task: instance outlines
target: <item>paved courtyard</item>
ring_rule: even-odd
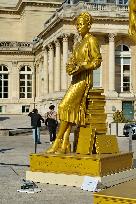
[[[21,184],[23,184],[22,179],[25,179],[25,174],[26,170],[29,170],[29,154],[34,152],[34,146],[32,138],[30,133],[28,134],[21,134],[13,136],[0,136],[0,204],[57,204],[92,204],[92,192],[83,191],[78,188],[54,185],[38,184],[38,187],[42,189],[42,192],[32,194],[20,193],[16,191],[20,189]],[[39,144],[37,150],[38,152],[43,151],[49,146],[49,138],[46,131],[42,131],[41,140],[43,144]]]
[[[42,184],[38,183],[38,187],[42,189],[42,192],[32,194],[20,193],[16,191],[20,188],[21,184],[23,184],[22,179],[25,179],[25,174],[26,170],[29,170],[29,155],[34,152],[34,144],[32,138],[31,133],[25,133],[12,136],[0,136],[0,204],[58,204],[93,204],[93,197],[91,192],[83,191],[78,188],[62,186]],[[49,145],[49,138],[47,130],[43,130],[41,136],[42,144],[39,144],[37,148],[37,152],[44,151]],[[120,150],[125,152],[129,150],[128,138],[118,137],[118,141]],[[134,158],[136,158],[136,140],[133,140],[133,144]]]

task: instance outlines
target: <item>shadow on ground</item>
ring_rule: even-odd
[[[5,153],[7,151],[15,149],[13,148],[9,148],[7,149],[0,149],[0,153]]]
[[[4,121],[5,120],[10,119],[10,117],[0,117],[0,121]]]
[[[0,165],[5,166],[15,166],[26,167],[30,167],[30,165],[25,165],[19,164],[15,164],[9,163],[11,164],[4,163],[0,163]]]

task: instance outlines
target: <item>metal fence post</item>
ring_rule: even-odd
[[[38,139],[37,132],[37,127],[35,127],[35,154],[37,150],[37,144],[38,140],[37,142]]]
[[[132,126],[129,131],[129,152],[132,152],[132,141],[133,131]]]

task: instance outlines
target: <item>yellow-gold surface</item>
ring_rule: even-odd
[[[96,135],[96,144],[95,142],[96,149],[96,153],[100,154],[107,153],[107,154],[110,153],[114,153],[112,154],[117,153],[119,153],[119,149],[116,136],[114,135]]]
[[[99,43],[96,37],[95,37],[90,33],[90,29],[93,21],[92,16],[87,12],[82,12],[76,19],[76,27],[78,32],[81,37],[80,41],[77,42],[67,62],[66,67],[66,71],[68,75],[72,75],[71,83],[68,89],[60,103],[58,107],[58,113],[60,121],[60,125],[57,134],[56,139],[52,146],[45,152],[50,153],[65,154],[70,152],[70,147],[69,137],[72,125],[86,126],[86,122],[95,123],[97,120],[95,116],[94,117],[88,113],[88,119],[86,119],[86,110],[90,107],[94,108],[94,106],[99,107],[99,106],[103,107],[105,103],[105,97],[100,95],[104,90],[96,91],[91,90],[93,86],[93,70],[94,70],[100,67],[102,60]],[[100,113],[99,119],[105,122],[106,118],[104,113]],[[89,106],[95,101],[96,99],[96,105]]]
[[[133,181],[126,182],[115,186],[97,193],[94,193],[94,204],[136,204],[136,195],[135,191],[136,187],[136,180],[131,180]]]
[[[132,166],[132,159],[133,155],[132,153],[114,154],[105,154],[101,155],[95,154],[91,155],[71,154],[65,154],[67,155],[61,154],[57,155],[53,154],[46,154],[41,153],[37,154],[31,154],[30,157],[30,170],[32,171],[47,172],[61,173],[70,174],[84,175],[95,176],[102,176],[107,175],[113,173],[122,171],[126,169],[130,169]]]
[[[95,132],[91,129],[93,128],[87,128],[81,127],[79,132],[79,136],[78,140],[76,153],[81,154],[88,154],[92,153],[93,149],[94,140],[95,136]]]
[[[131,38],[135,41],[136,41],[136,1],[134,0],[129,0],[129,34]]]

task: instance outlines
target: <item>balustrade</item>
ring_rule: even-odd
[[[69,16],[72,11],[74,12],[74,10],[76,15],[77,10],[80,10],[85,9],[93,15],[93,12],[98,11],[100,11],[96,14],[99,16],[102,16],[106,14],[108,16],[109,16],[109,12],[113,12],[113,13],[112,17],[117,16],[121,13],[119,12],[123,13],[123,16],[128,17],[128,5],[119,5],[107,3],[108,4],[99,4],[87,2],[83,2],[81,1],[76,4],[70,4],[72,5],[65,3],[47,20],[49,21],[46,21],[44,26],[46,27],[59,16],[61,19],[61,15],[63,18],[63,13],[65,17]],[[71,12],[68,11],[71,10]]]
[[[26,50],[29,49],[30,50],[31,49],[32,51],[33,45],[33,44],[29,42],[23,42],[9,41],[0,41],[0,50],[4,50],[2,49],[6,50],[15,49],[19,50],[17,49],[22,49]]]

